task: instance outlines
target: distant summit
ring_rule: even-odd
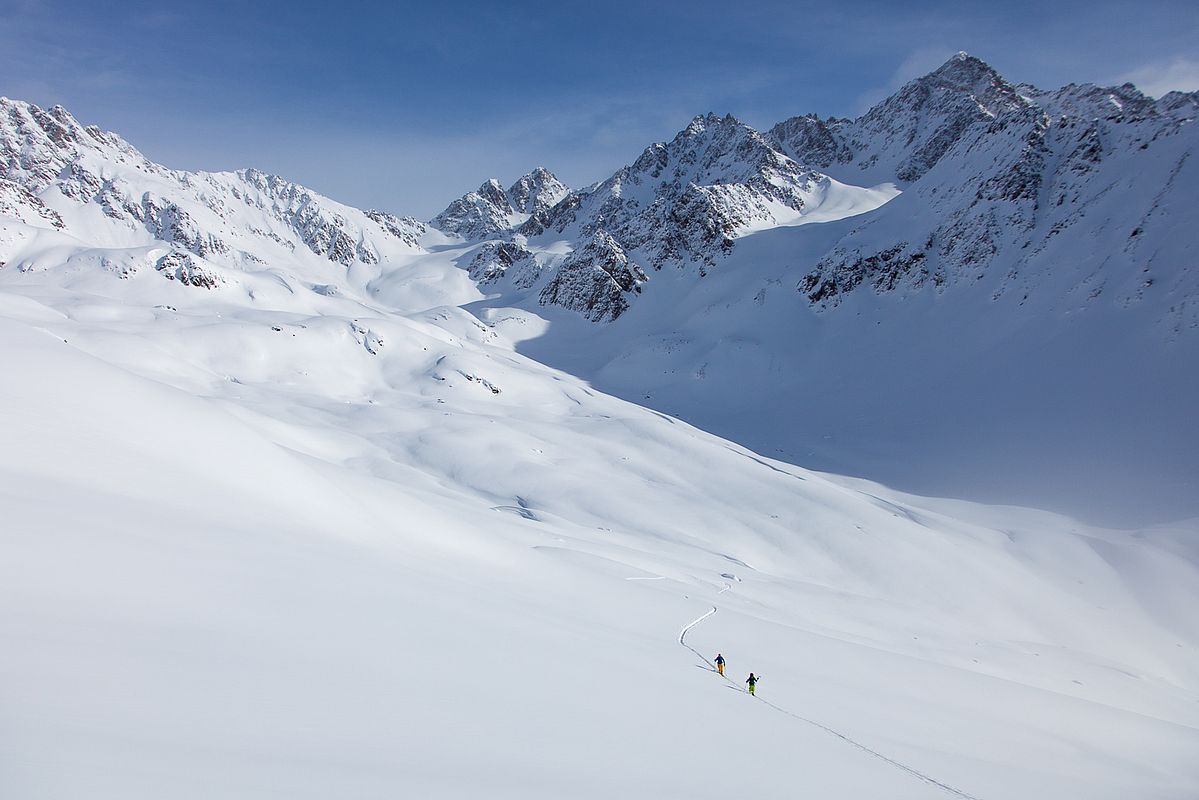
[[[544,167],[538,167],[519,179],[505,191],[497,179],[488,179],[477,189],[452,202],[447,208],[431,220],[430,224],[444,232],[472,240],[485,238],[523,223],[531,217],[544,212],[559,202],[569,192],[568,188]]]

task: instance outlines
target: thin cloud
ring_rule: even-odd
[[[870,89],[860,94],[855,103],[855,108],[858,114],[864,113],[875,105],[888,97],[905,84],[914,79],[934,71],[948,60],[957,50],[950,47],[935,46],[919,48],[909,53],[895,69],[885,85]]]
[[[1134,84],[1144,93],[1153,97],[1160,97],[1172,91],[1192,92],[1199,90],[1199,60],[1182,57],[1176,57],[1168,61],[1148,64],[1126,73],[1117,79],[1117,83],[1129,82]]]

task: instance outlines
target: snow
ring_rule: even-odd
[[[118,298],[5,278],[1,300],[0,501],[5,511],[0,637],[4,640],[4,783],[23,798],[389,795],[529,797],[651,795],[790,797],[797,793],[924,798],[948,794],[909,769],[969,796],[1185,798],[1194,789],[1198,721],[1195,527],[1137,534],[1097,530],[1039,512],[934,503],[772,462],[679,421],[612,398],[518,355],[501,335],[454,308],[377,316],[343,298],[312,297],[320,316],[273,310],[142,274],[128,279]],[[690,649],[725,653],[734,685],[723,684]],[[733,690],[750,669],[764,676],[755,701]],[[138,292],[169,297],[178,312],[153,307]],[[383,342],[373,355],[355,330],[370,330]],[[720,610],[689,629],[682,648],[679,630],[714,607]]]
[[[873,187],[849,186],[830,178],[823,182],[810,205],[798,211],[776,201],[770,201],[765,204],[768,216],[753,221],[738,232],[740,236],[775,228],[827,222],[850,218],[875,210],[898,195],[901,191],[892,182]]]
[[[648,287],[622,319],[600,328],[544,308],[536,312],[551,322],[541,335],[525,337],[507,303],[490,299],[480,312],[508,335],[521,338],[520,351],[591,381],[601,390],[644,404],[783,460],[844,474],[866,475],[910,491],[1059,509],[1078,516],[1130,525],[1169,521],[1199,514],[1199,432],[1189,421],[1199,396],[1199,377],[1184,365],[1199,363],[1199,342],[1193,337],[1164,342],[1158,316],[1166,310],[1148,302],[1129,308],[1079,297],[1063,309],[1053,285],[1042,283],[1040,294],[1021,304],[1017,295],[994,302],[992,285],[983,282],[942,295],[927,290],[898,299],[863,291],[830,313],[812,315],[796,289],[795,265],[822,251],[847,227],[834,223],[760,232],[740,239],[732,256],[697,285],[687,276],[667,270],[651,273]],[[1067,284],[1073,276],[1061,269],[1055,279]]]
[[[602,326],[536,301],[541,284],[476,286],[465,269],[482,244],[378,212],[360,212],[263,173],[180,174],[148,162],[122,139],[79,127],[68,114],[6,102],[33,142],[0,182],[32,188],[61,225],[22,195],[0,194],[0,752],[0,786],[22,800],[61,798],[685,797],[1001,798],[1190,800],[1199,782],[1199,520],[1105,528],[1046,511],[934,498],[804,467],[872,464],[871,474],[978,492],[981,478],[1039,484],[1068,457],[1101,475],[1110,496],[1142,496],[1149,519],[1193,472],[1193,430],[1161,426],[1194,408],[1193,338],[1162,343],[1158,301],[1056,305],[1083,266],[1048,248],[1045,300],[997,305],[986,281],[937,292],[851,293],[830,313],[814,313],[795,285],[810,266],[846,236],[872,244],[918,222],[919,192],[890,181],[866,188],[801,169],[733,118],[698,117],[674,143],[682,191],[730,201],[719,213],[750,210],[728,257],[652,271],[627,313]],[[574,229],[521,236],[547,274],[578,251]],[[804,202],[771,204],[757,167],[733,160],[718,142],[748,147]],[[567,191],[541,169],[501,194],[513,206]],[[645,204],[658,195],[626,169],[605,185],[610,196]],[[1023,450],[1001,463],[996,447],[1026,441],[1050,462],[1042,473]],[[488,221],[493,210],[477,192],[461,219]],[[1090,397],[1090,405],[1046,410],[1045,396]],[[973,436],[991,443],[972,464],[960,444]],[[1115,195],[1094,202],[1094,211],[1121,220]],[[64,127],[61,142],[32,120],[41,113]],[[763,677],[755,699],[741,689],[749,670]],[[725,681],[710,666],[717,650],[729,661]],[[1091,103],[1085,86],[1060,102]]]

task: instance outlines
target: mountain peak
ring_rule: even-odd
[[[747,127],[740,120],[730,113],[726,113],[723,117],[713,112],[709,112],[705,114],[696,115],[684,129],[679,133],[679,137],[691,137],[701,134],[711,128],[738,127]]]
[[[94,126],[85,127],[61,104],[44,109],[32,103],[0,97],[0,177],[25,182],[34,192],[40,192],[56,180],[63,169],[79,160],[83,154],[89,153],[101,159],[137,162],[143,171],[160,172],[164,169],[148,161],[134,148],[115,134],[104,132]]]
[[[495,205],[502,208],[508,205],[504,190],[498,179],[492,178],[488,178],[479,188],[476,193],[481,197]]]
[[[945,87],[968,91],[975,91],[980,83],[1006,82],[998,72],[984,61],[963,51],[959,51],[937,69],[922,78],[917,79],[921,82],[933,82]]]
[[[546,167],[539,165],[523,177],[540,180],[545,180],[551,178],[556,180],[556,176]]]
[[[569,193],[570,189],[549,170],[543,166],[539,166],[517,180],[507,191],[506,196],[514,212],[525,214],[535,214],[547,210],[556,204]]]
[[[570,189],[542,165],[516,180],[506,191],[498,179],[490,178],[477,189],[452,202],[448,207],[431,221],[434,226],[447,233],[456,234],[468,239],[482,239],[505,231],[533,216],[549,210],[569,193]]]

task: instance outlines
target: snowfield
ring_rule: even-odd
[[[430,222],[351,208],[263,172],[185,173],[153,164],[119,136],[82,125],[67,113],[0,98],[0,793],[5,800],[251,798],[784,798],[1024,800],[1193,800],[1199,793],[1199,441],[1193,209],[1195,94],[1148,99],[1131,87],[1016,88],[964,53],[854,121],[796,117],[763,135],[732,117],[702,116],[596,186],[571,190],[542,168],[506,188],[491,179]],[[1107,92],[1121,95],[1120,113],[1082,123]],[[1090,518],[1006,505],[1013,496]],[[750,670],[762,678],[755,698],[743,689]]]
[[[727,796],[1188,798],[1199,780],[1199,633],[1193,613],[1199,594],[1194,526],[1122,532],[1091,529],[1045,513],[918,499],[774,462],[669,417],[612,398],[519,355],[501,334],[453,306],[386,317],[345,297],[312,296],[312,315],[278,311],[142,273],[122,283],[121,299],[21,280],[9,271],[1,288],[0,503],[4,507],[0,772],[11,797],[480,797]],[[741,690],[749,670],[764,676],[755,700]],[[731,680],[721,681],[707,662],[721,651]]]

